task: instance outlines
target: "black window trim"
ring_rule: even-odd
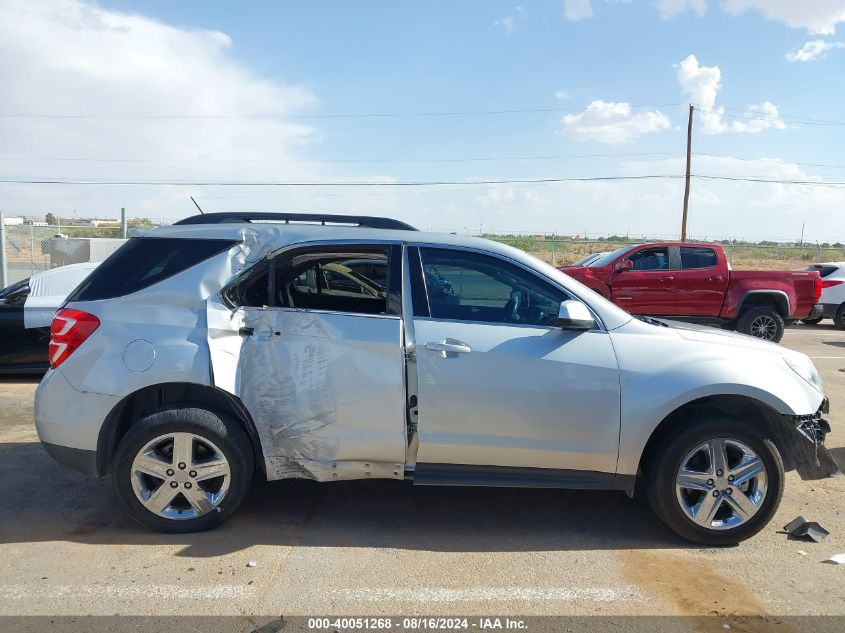
[[[415,272],[413,262],[411,262],[411,274],[418,273],[423,279],[417,282],[412,281],[412,286],[421,285],[425,290],[425,280],[422,271],[420,248],[428,248],[466,252],[491,257],[515,266],[560,290],[572,298],[584,304],[590,311],[596,323],[596,330],[607,332],[603,321],[600,316],[590,303],[568,288],[539,271],[528,266],[519,261],[498,253],[470,246],[422,242],[408,242],[407,246],[415,249],[420,259],[420,270]],[[488,321],[472,321],[434,318],[430,316],[430,309],[427,316],[418,316],[415,311],[411,318],[418,319],[433,320],[441,322],[472,323],[480,325],[489,325],[537,329],[541,328],[549,330],[560,329],[555,326],[549,326],[486,322]],[[427,302],[427,289],[426,291],[426,304]]]
[[[221,290],[219,295],[225,305],[234,310],[247,307],[262,309],[257,306],[233,305],[227,296],[229,290],[253,274],[260,273],[263,266],[268,267],[268,292],[274,292],[268,297],[272,304],[263,307],[277,311],[306,312],[325,314],[335,314],[360,317],[398,319],[402,318],[402,242],[397,240],[374,240],[360,239],[336,240],[318,240],[289,244],[271,252],[263,259],[241,273]],[[276,305],[275,286],[275,271],[276,261],[282,256],[295,256],[297,252],[319,250],[324,248],[328,249],[348,247],[359,248],[386,248],[388,252],[389,284],[386,300],[387,314],[377,314],[306,308],[301,308]]]

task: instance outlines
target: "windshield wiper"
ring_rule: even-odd
[[[649,317],[641,315],[634,317],[643,322],[653,325],[665,327],[671,327],[663,321]]]

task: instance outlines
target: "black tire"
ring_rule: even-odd
[[[762,306],[753,307],[746,309],[740,316],[737,322],[736,330],[741,333],[753,336],[776,343],[782,339],[784,333],[785,327],[784,319],[775,307],[771,305],[760,305]],[[762,336],[757,332],[755,322],[759,319],[765,320],[770,327],[768,336]]]
[[[835,315],[834,322],[835,326],[839,329],[845,329],[845,302],[841,305],[840,305]]]
[[[186,404],[168,406],[142,418],[132,425],[117,447],[112,464],[112,480],[119,499],[131,518],[137,522],[156,531],[172,533],[187,533],[209,530],[223,523],[238,507],[249,491],[254,470],[254,461],[251,443],[243,429],[237,422],[216,412]],[[214,509],[197,517],[186,519],[167,518],[154,513],[146,508],[133,490],[132,469],[133,460],[143,448],[158,437],[176,432],[191,433],[200,439],[209,441],[224,455],[229,467],[228,489]]]
[[[734,545],[755,535],[768,524],[779,506],[784,485],[784,468],[782,458],[768,432],[754,424],[718,413],[705,412],[695,416],[681,432],[667,434],[651,453],[651,462],[646,465],[646,494],[651,506],[660,518],[671,530],[691,542],[712,546]],[[759,456],[766,469],[767,489],[763,501],[755,513],[749,519],[735,527],[723,529],[706,528],[694,522],[681,507],[676,490],[676,477],[686,455],[696,447],[713,438],[726,438],[742,442]]]
[[[807,319],[802,319],[802,323],[808,325],[816,325],[822,321],[823,317],[815,317],[817,318]]]

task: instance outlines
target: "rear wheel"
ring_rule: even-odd
[[[118,496],[132,518],[140,523],[158,531],[183,533],[210,529],[222,523],[232,514],[247,494],[253,473],[253,455],[250,443],[242,428],[234,421],[208,410],[189,407],[168,407],[141,419],[133,425],[119,444],[113,463],[112,477]]]
[[[783,318],[774,306],[767,305],[750,308],[743,312],[737,322],[737,331],[749,335],[765,340],[773,342],[779,342],[782,338],[784,333],[785,325]]]
[[[834,322],[837,328],[841,329],[845,329],[845,303],[839,306],[834,319]]]
[[[690,541],[707,545],[733,545],[756,534],[769,522],[779,505],[783,489],[784,469],[781,457],[771,439],[753,424],[718,414],[700,417],[683,431],[667,437],[652,453],[654,461],[647,466],[646,492],[653,509],[669,528]]]

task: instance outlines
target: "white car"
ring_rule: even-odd
[[[819,323],[823,319],[828,318],[833,320],[835,325],[840,329],[845,329],[845,262],[827,262],[810,265],[806,270],[819,272],[822,279],[822,293],[819,301],[823,309],[822,316],[814,319],[804,319],[803,322],[811,325]]]
[[[689,540],[710,544],[736,543],[762,530],[777,509],[788,468],[815,480],[839,471],[824,445],[828,402],[818,372],[807,356],[747,336],[647,318],[637,319],[556,269],[516,249],[482,239],[419,232],[404,223],[383,218],[254,213],[195,216],[131,239],[76,290],[53,320],[49,371],[36,389],[35,424],[44,446],[56,459],[95,476],[110,475],[123,506],[140,523],[162,531],[187,532],[215,527],[233,513],[245,496],[255,474],[269,480],[300,478],[324,482],[378,478],[413,481],[417,485],[515,486],[621,490],[631,495],[640,480],[654,509],[669,527]]]
[[[97,267],[99,263],[77,263],[56,268],[34,274],[30,277],[0,290],[0,374],[17,373],[44,373],[48,368],[48,350],[51,322],[56,311],[65,301],[67,295]]]

